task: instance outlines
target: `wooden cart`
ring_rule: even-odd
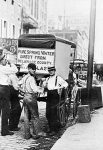
[[[18,40],[18,46],[17,59],[17,63],[21,65],[20,72],[26,72],[28,63],[32,62],[36,64],[37,68],[36,75],[38,79],[38,80],[49,75],[48,73],[48,69],[47,68],[54,65],[55,66],[57,75],[61,76],[64,80],[68,81],[69,74],[70,56],[71,52],[71,48],[76,48],[76,44],[72,42],[65,39],[62,39],[53,35],[49,34],[24,34],[26,35],[21,35]],[[64,126],[66,123],[68,119],[68,117],[70,113],[70,100],[68,96],[68,90],[61,89],[61,93],[59,95],[58,108],[57,110],[59,122],[61,126]],[[38,97],[38,101],[46,101],[46,97],[45,96],[43,97]]]

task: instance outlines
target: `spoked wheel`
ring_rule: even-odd
[[[73,104],[73,118],[75,118],[77,116],[78,106],[76,101],[74,101]]]
[[[65,104],[61,104],[63,105],[59,106],[58,110],[58,114],[59,118],[60,126],[63,127],[66,125],[66,115],[65,108]]]
[[[62,89],[59,101],[58,111],[58,115],[61,128],[62,126],[63,128],[66,124],[68,120],[69,113],[70,109],[69,110],[70,106],[69,108],[70,104],[70,102],[69,102],[67,90],[64,90]]]
[[[77,93],[76,98],[73,103],[73,118],[76,118],[78,111],[78,107],[80,103],[80,98],[79,93]]]
[[[65,119],[67,124],[68,118],[70,114],[71,107],[70,106],[70,102],[66,102],[65,105]]]
[[[60,107],[59,105],[58,112],[59,120],[61,127],[64,127],[66,124],[68,120],[68,118],[70,114],[70,108],[69,103],[66,103],[62,104]]]

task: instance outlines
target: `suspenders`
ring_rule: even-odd
[[[56,75],[55,86],[57,85],[57,77]]]
[[[26,91],[29,93],[27,90],[26,85],[27,80],[29,77],[28,75],[26,79],[25,78],[24,87],[24,91],[26,94]]]
[[[55,87],[57,84],[57,80],[58,76],[56,76],[55,83]],[[48,77],[47,81],[48,83],[48,81],[50,77]]]

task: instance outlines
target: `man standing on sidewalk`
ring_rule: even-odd
[[[47,95],[46,110],[46,118],[47,118],[50,131],[49,130],[49,135],[51,135],[51,136],[57,133],[59,129],[58,114],[57,114],[59,99],[59,94],[62,88],[65,88],[66,89],[68,85],[68,83],[61,77],[57,75],[56,74],[56,70],[54,66],[52,67],[48,67],[48,71],[50,75],[46,80],[45,82],[44,80],[44,86],[47,90]]]
[[[38,109],[37,98],[37,92],[42,93],[43,91],[44,90],[39,88],[41,87],[37,86],[35,78],[36,66],[34,63],[30,63],[29,65],[28,63],[28,74],[24,76],[21,82],[23,87],[23,90],[25,94],[24,95],[24,100],[23,98],[24,104],[24,124],[25,134],[25,138],[28,139],[32,136],[33,138],[37,138],[41,136],[46,136],[46,133],[43,132],[41,128],[41,124],[40,122]],[[33,129],[33,133],[31,135],[30,131],[30,127],[29,124],[30,118],[31,118]],[[31,117],[30,116],[31,114]]]
[[[9,135],[13,135],[13,132],[10,132],[8,126],[8,122],[10,110],[10,92],[9,81],[8,83],[9,76],[10,74],[15,73],[18,71],[16,66],[5,59],[5,55],[0,55],[0,111],[2,112],[1,115],[1,135],[4,136]]]

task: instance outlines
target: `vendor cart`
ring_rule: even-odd
[[[69,69],[70,59],[71,49],[76,47],[76,44],[70,41],[63,39],[60,38],[50,34],[24,34],[19,37],[18,42],[17,61],[17,63],[21,65],[20,72],[26,73],[27,71],[27,67],[28,63],[35,63],[37,67],[36,72],[37,84],[40,85],[41,78],[44,78],[49,76],[48,70],[47,68],[51,66],[55,66],[57,75],[61,76],[61,77],[69,83],[68,81],[69,79]],[[70,99],[68,95],[68,93],[69,89],[61,89],[61,91],[59,94],[58,104],[57,107],[58,119],[61,126],[64,126],[66,123],[68,119],[68,117],[70,113]],[[38,100],[38,101],[42,101],[46,102],[47,95],[46,91],[43,95],[39,95]]]

